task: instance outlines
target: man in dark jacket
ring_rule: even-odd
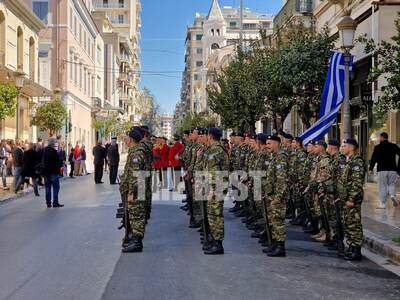
[[[111,144],[108,148],[107,156],[108,160],[109,168],[109,174],[110,184],[112,185],[116,184],[116,180],[118,172],[118,168],[120,159],[119,151],[117,142],[117,138],[113,137],[115,138],[112,138]]]
[[[63,207],[64,205],[59,203],[58,196],[60,188],[60,181],[59,183],[60,172],[63,164],[58,155],[56,148],[56,139],[50,137],[48,141],[48,146],[44,149],[43,160],[44,163],[43,174],[45,178],[45,185],[46,203],[48,208],[52,207],[51,202],[52,195],[51,193],[53,188],[53,208]]]
[[[17,193],[20,189],[22,182],[23,184],[24,178],[22,177],[23,165],[23,152],[21,140],[17,139],[15,145],[12,149],[12,154],[14,169],[14,192]]]
[[[94,164],[94,170],[95,168],[94,175],[95,182],[96,184],[100,184],[104,183],[102,181],[104,164],[106,156],[106,151],[104,147],[103,146],[101,141],[98,141],[97,145],[93,148]]]
[[[378,209],[386,209],[387,195],[389,194],[394,206],[399,206],[396,197],[396,186],[397,178],[399,171],[399,165],[396,161],[396,156],[400,157],[400,148],[395,144],[388,142],[388,133],[384,132],[380,136],[380,143],[375,147],[371,158],[369,171],[371,175],[376,163],[377,164],[377,168],[379,184],[379,190],[380,206],[378,206]]]

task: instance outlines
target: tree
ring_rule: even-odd
[[[56,132],[62,128],[65,123],[65,119],[67,118],[67,110],[65,106],[59,98],[55,99],[55,100],[43,103],[42,105],[37,108],[36,114],[31,121],[31,125],[37,126],[42,130],[48,132],[49,136],[53,136]]]
[[[375,64],[370,71],[368,82],[371,84],[377,81],[382,76],[384,83],[380,88],[382,93],[378,100],[374,105],[374,109],[379,119],[385,119],[388,112],[392,110],[396,110],[400,109],[400,12],[399,17],[395,21],[395,25],[397,32],[397,34],[391,38],[391,41],[382,41],[378,43],[372,39],[368,39],[366,36],[362,36],[357,39],[360,42],[365,45],[365,52],[369,53],[373,52],[376,58]]]
[[[11,117],[15,115],[16,108],[17,104],[17,97],[19,93],[18,89],[14,86],[9,84],[1,84],[0,87],[0,120],[4,120],[7,117]]]
[[[206,128],[213,127],[217,126],[218,122],[218,121],[217,117],[208,115],[209,114],[199,114],[195,113],[195,114],[190,113],[184,117],[179,123],[177,127],[177,132],[182,133],[186,130],[189,130],[196,127]]]
[[[222,125],[228,128],[236,128],[245,131],[255,132],[255,124],[265,113],[265,98],[260,87],[257,76],[258,72],[254,70],[254,66],[251,54],[242,51],[238,48],[235,59],[224,69],[216,75],[216,84],[207,88],[210,107],[212,111],[220,116]]]
[[[106,117],[99,116],[95,118],[92,125],[95,130],[101,133],[101,135],[105,136],[106,137],[113,133],[114,127],[117,122],[117,113],[115,113],[110,116],[106,118]]]
[[[308,128],[318,118],[321,100],[321,96],[329,65],[329,61],[336,37],[330,35],[327,25],[320,33],[306,28],[300,24],[296,24],[291,26],[288,32],[287,40],[278,45],[278,50],[280,53],[280,61],[276,73],[278,82],[284,82],[288,84],[292,93],[293,103],[297,108],[303,123]]]

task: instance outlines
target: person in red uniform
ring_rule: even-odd
[[[172,192],[176,187],[177,182],[176,182],[178,177],[181,182],[181,165],[180,158],[182,154],[184,151],[184,146],[181,141],[179,135],[174,135],[174,141],[171,147],[170,146],[169,157],[169,167],[171,168],[172,174],[173,188],[169,190]]]
[[[167,140],[165,137],[161,137],[163,138],[160,138],[160,146],[161,166],[162,175],[161,176],[162,187],[164,188],[167,181],[167,171],[169,164],[169,148],[167,144]]]

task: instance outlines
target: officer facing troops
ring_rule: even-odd
[[[286,198],[288,186],[287,177],[288,179],[288,157],[286,153],[282,151],[280,146],[281,140],[278,136],[272,135],[267,137],[267,149],[271,156],[263,186],[267,201],[267,211],[269,215],[272,239],[273,241],[272,247],[266,251],[268,256],[273,257],[279,257],[286,256],[285,244],[286,236],[286,227],[285,223],[286,207]]]
[[[124,241],[122,252],[126,253],[131,252],[141,252],[143,248],[142,240],[144,236],[146,219],[146,200],[145,189],[139,187],[140,181],[138,177],[141,175],[136,172],[147,170],[147,165],[146,150],[142,147],[140,143],[143,137],[142,132],[139,128],[132,128],[129,132],[126,138],[126,144],[129,149],[126,163],[120,184],[120,191],[122,195],[127,197],[128,210],[130,227],[129,241]],[[142,182],[144,183],[144,177]]]

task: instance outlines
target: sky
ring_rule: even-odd
[[[173,113],[176,104],[180,99],[181,77],[184,66],[184,59],[186,30],[187,26],[193,23],[196,13],[207,14],[211,6],[212,0],[142,0],[141,56],[141,88],[147,87],[155,97],[156,102],[159,104],[161,112],[169,113]],[[244,7],[249,8],[254,11],[272,14],[276,14],[282,5],[283,0],[244,0]],[[220,6],[228,6],[239,7],[241,1],[237,0],[219,0]]]

